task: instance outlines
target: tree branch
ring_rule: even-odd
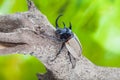
[[[21,38],[21,33],[15,32],[10,33],[6,33],[0,32],[0,42],[15,43],[24,43],[23,39],[21,39],[22,37]]]
[[[80,57],[78,61],[76,61],[76,65],[75,68],[72,68],[72,65],[70,61],[69,62],[69,57],[67,54],[67,50],[68,49],[64,48],[61,53],[57,58],[56,60],[52,62],[51,59],[53,59],[59,50],[59,49],[61,46],[61,42],[59,42],[56,38],[55,34],[55,30],[44,15],[35,8],[31,6],[35,5],[29,0],[28,1],[28,3],[29,11],[22,13],[18,13],[11,15],[0,16],[0,41],[2,42],[1,46],[5,46],[5,47],[0,49],[0,53],[1,55],[5,54],[16,53],[22,53],[26,54],[29,53],[34,52],[33,55],[35,55],[38,59],[42,61],[48,70],[48,73],[42,76],[40,75],[38,75],[39,80],[43,79],[46,80],[119,80],[120,78],[120,69],[118,68],[101,67],[97,66],[92,63],[82,55]],[[6,46],[4,45],[7,44],[14,44],[14,46]],[[26,44],[21,44],[21,43],[25,43]]]

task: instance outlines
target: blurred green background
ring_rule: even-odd
[[[46,73],[46,70],[43,64],[35,57],[30,55],[18,54],[11,54],[13,55],[8,55],[0,56],[0,80],[38,80],[37,76],[35,76],[39,73],[42,74]]]
[[[120,67],[120,62],[119,64],[120,58],[120,15],[120,9],[119,4],[120,6],[120,0],[33,0],[38,9],[44,14],[45,14],[51,23],[55,26],[55,21],[56,17],[60,14],[61,14],[65,15],[60,19],[59,24],[59,25],[64,26],[61,24],[63,20],[65,22],[67,26],[69,26],[69,22],[72,22],[73,30],[73,31],[78,37],[79,38],[82,45],[83,51],[83,55],[85,56],[91,61],[95,64],[100,66],[119,67]],[[18,12],[22,12],[27,11],[27,7],[26,0],[1,0],[0,3],[0,14],[3,15],[8,14],[12,14]]]

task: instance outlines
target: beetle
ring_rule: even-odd
[[[67,50],[68,48],[68,53],[70,60],[70,61],[72,64],[72,68],[74,68],[76,63],[74,64],[72,60],[74,60],[79,59],[82,52],[82,49],[81,44],[78,39],[76,35],[72,32],[72,25],[70,21],[68,29],[63,21],[64,28],[59,28],[58,22],[59,18],[63,15],[59,15],[56,19],[55,23],[56,25],[56,29],[55,33],[58,40],[62,41],[62,45],[55,57],[52,61],[54,61],[60,53],[64,46],[66,46]]]

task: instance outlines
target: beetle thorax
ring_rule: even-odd
[[[63,41],[67,41],[73,37],[73,35],[72,31],[68,28],[64,28],[62,29],[57,29],[55,33],[56,33],[57,38]]]

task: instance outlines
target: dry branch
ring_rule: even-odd
[[[115,68],[99,67],[93,64],[87,59],[82,55],[76,63],[76,66],[73,70],[71,63],[67,54],[67,50],[65,47],[63,50],[56,60],[52,62],[50,61],[55,55],[58,51],[61,45],[61,42],[58,41],[54,33],[55,29],[53,27],[49,22],[45,16],[38,10],[37,10],[32,2],[28,0],[28,5],[29,11],[22,13],[16,13],[16,14],[0,16],[0,39],[1,45],[0,54],[3,55],[13,53],[22,53],[27,54],[33,52],[34,52],[33,55],[34,55],[42,61],[48,70],[48,73],[44,75],[43,76],[39,75],[39,80],[43,79],[46,80],[119,80],[120,78],[120,70],[119,68]]]

